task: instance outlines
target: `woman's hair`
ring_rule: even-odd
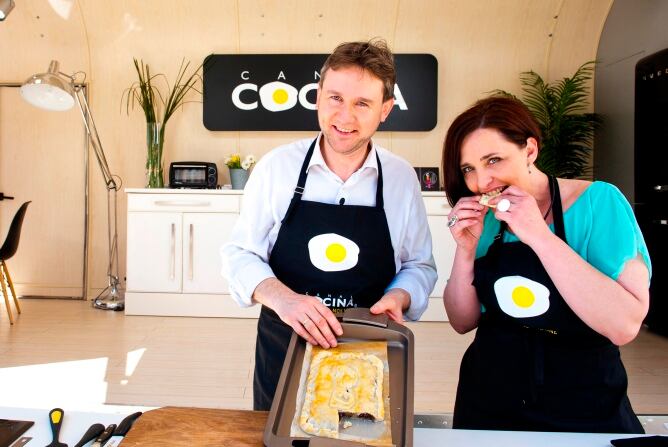
[[[355,66],[368,71],[383,82],[383,102],[393,98],[396,79],[396,74],[394,60],[394,56],[384,40],[376,39],[365,42],[349,42],[338,45],[331,55],[326,60],[320,72],[320,86],[321,88],[328,69],[336,70],[344,67]]]
[[[540,128],[531,113],[523,103],[511,97],[493,96],[478,101],[470,108],[458,116],[453,122],[448,130],[443,148],[442,163],[445,190],[448,201],[452,207],[462,197],[472,195],[465,183],[463,174],[460,169],[462,144],[467,136],[478,129],[495,129],[508,141],[516,144],[521,148],[526,146],[527,139],[531,137],[536,139],[540,150],[541,136]]]

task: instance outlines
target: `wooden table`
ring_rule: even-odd
[[[267,412],[213,409],[167,407],[145,412],[135,423],[119,447],[188,446],[245,446],[262,447],[264,430],[268,416]],[[414,433],[414,447],[429,447],[445,445],[452,447],[524,447],[547,446],[591,447],[609,447],[611,439],[626,438],[638,436],[629,434],[524,432],[415,428]],[[49,424],[43,423],[45,434]]]
[[[146,412],[137,420],[123,441],[121,447],[160,446],[245,446],[263,447],[263,434],[268,416],[268,412],[195,408],[165,407]]]

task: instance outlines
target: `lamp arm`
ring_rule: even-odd
[[[107,267],[108,285],[98,296],[93,302],[96,307],[101,306],[100,297],[104,294],[106,290],[110,290],[110,295],[113,301],[118,298],[121,284],[118,272],[119,265],[118,256],[117,213],[117,192],[119,188],[109,167],[106,159],[95,123],[83,90],[84,86],[80,85],[74,88],[75,98],[79,107],[90,142],[94,150],[95,155],[106,185],[107,191],[107,221],[109,258]]]
[[[118,185],[116,182],[107,162],[106,158],[93,117],[84,94],[82,86],[75,86],[75,98],[79,107],[89,138],[93,147],[96,158],[108,190],[118,190]]]

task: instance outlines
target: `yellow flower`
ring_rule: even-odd
[[[243,169],[247,170],[251,168],[256,162],[255,156],[251,154],[247,155],[242,162],[240,154],[232,154],[224,159],[224,163],[231,169]]]

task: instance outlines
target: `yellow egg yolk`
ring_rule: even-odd
[[[283,89],[277,89],[273,92],[272,97],[275,103],[280,104],[284,104],[288,99],[288,93]]]
[[[535,297],[532,291],[526,287],[522,286],[518,286],[512,290],[512,299],[514,303],[518,306],[523,308],[527,308],[531,306],[535,301]]]
[[[331,243],[326,249],[326,256],[329,261],[338,263],[344,260],[346,255],[346,250],[344,246],[338,243]]]

